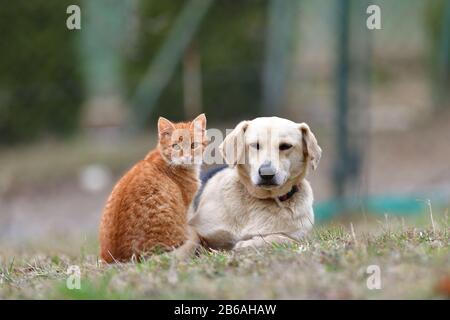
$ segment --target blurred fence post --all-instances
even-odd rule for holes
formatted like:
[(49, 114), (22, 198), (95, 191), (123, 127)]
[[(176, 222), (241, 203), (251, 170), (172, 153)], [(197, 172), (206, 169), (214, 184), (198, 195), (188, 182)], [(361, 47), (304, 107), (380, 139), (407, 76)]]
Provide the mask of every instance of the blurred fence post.
[(349, 16), (350, 5), (349, 0), (339, 0), (338, 5), (338, 17), (337, 22), (338, 38), (337, 42), (338, 48), (338, 53), (336, 75), (337, 104), (336, 115), (336, 133), (337, 159), (334, 171), (334, 181), (336, 196), (343, 197), (348, 176), (347, 166), (349, 162), (348, 129), (349, 90), (349, 25), (350, 21)]
[[(370, 121), (369, 98), (372, 51), (371, 46), (372, 34), (366, 27), (366, 8), (370, 4), (366, 1), (339, 0), (338, 9), (337, 30), (338, 34), (337, 45), (338, 56), (336, 70), (336, 134), (337, 158), (334, 169), (334, 179), (335, 195), (337, 199), (337, 212), (355, 209), (356, 205), (366, 205), (360, 201), (366, 198), (368, 191), (368, 176), (363, 174), (362, 170), (363, 162), (369, 161), (368, 153), (370, 149)], [(352, 22), (360, 27), (352, 28)]]
[(186, 48), (183, 59), (183, 99), (185, 115), (188, 118), (193, 118), (202, 112), (202, 87), (200, 54), (196, 40), (192, 40), (189, 46)]
[(177, 65), (206, 13), (212, 4), (214, 0), (190, 0), (182, 9), (162, 46), (149, 66), (142, 80), (138, 86), (132, 98), (132, 104), (135, 109), (135, 123), (130, 123), (131, 128), (136, 127), (140, 128), (144, 127), (148, 118), (163, 90), (169, 81), (173, 74)]
[(437, 85), (438, 89), (436, 105), (436, 110), (439, 111), (443, 109), (443, 104), (449, 104), (449, 98), (448, 87), (450, 83), (450, 1), (447, 1), (444, 7), (443, 17), (442, 22), (441, 35), (438, 53), (439, 57), (438, 56)]
[(80, 47), (83, 71), (87, 92), (87, 99), (84, 111), (84, 123), (89, 126), (99, 127), (110, 126), (120, 126), (124, 122), (126, 115), (123, 96), (122, 65), (122, 48), (127, 38), (127, 24), (136, 1), (128, 1), (116, 0), (110, 1), (100, 0), (96, 1), (84, 0), (82, 7), (82, 28), (80, 32)]
[(295, 33), (294, 28), (296, 11), (299, 1), (271, 0), (268, 7), (269, 15), (268, 28), (266, 40), (266, 54), (263, 75), (263, 92), (262, 111), (264, 115), (268, 116), (276, 114), (278, 110), (284, 103), (287, 74), (288, 72), (289, 58)]
[(346, 164), (349, 168), (347, 171), (351, 179), (351, 189), (349, 193), (355, 197), (349, 200), (353, 202), (353, 208), (360, 205), (365, 212), (367, 205), (366, 201), (369, 193), (369, 173), (370, 159), (371, 125), (370, 99), (371, 87), (372, 61), (372, 44), (373, 38), (377, 30), (370, 30), (365, 27), (367, 22), (367, 9), (372, 2), (368, 0), (361, 1), (355, 1), (349, 12), (354, 10), (355, 14), (350, 20), (356, 24), (362, 26), (361, 28), (349, 27), (352, 31), (350, 44), (352, 61), (350, 100), (349, 106), (350, 110), (348, 123), (352, 125), (349, 128), (349, 141), (350, 163)]

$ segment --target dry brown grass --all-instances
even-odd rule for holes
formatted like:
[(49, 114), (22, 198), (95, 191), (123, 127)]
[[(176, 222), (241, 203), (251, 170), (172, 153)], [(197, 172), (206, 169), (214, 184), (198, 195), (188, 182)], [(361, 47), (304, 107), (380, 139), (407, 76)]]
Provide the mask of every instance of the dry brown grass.
[[(446, 298), (446, 293), (441, 290), (442, 282), (449, 276), (450, 264), (450, 242), (448, 221), (436, 219), (436, 232), (431, 227), (421, 228), (398, 224), (382, 225), (363, 230), (362, 225), (354, 224), (354, 234), (349, 226), (325, 226), (316, 230), (304, 241), (292, 246), (275, 246), (262, 250), (250, 250), (242, 252), (208, 252), (203, 250), (198, 256), (187, 262), (175, 262), (167, 254), (158, 255), (144, 261), (110, 266), (99, 264), (96, 254), (96, 242), (91, 242), (78, 254), (66, 254), (47, 249), (40, 252), (5, 253), (1, 255), (0, 271), (3, 275), (0, 287), (0, 298), (7, 299), (25, 298), (54, 299), (207, 299), (413, 299)], [(81, 270), (81, 289), (68, 290), (66, 286), (67, 268), (71, 265), (78, 265)], [(380, 266), (382, 289), (370, 291), (365, 284), (369, 276), (366, 272), (369, 265)]]

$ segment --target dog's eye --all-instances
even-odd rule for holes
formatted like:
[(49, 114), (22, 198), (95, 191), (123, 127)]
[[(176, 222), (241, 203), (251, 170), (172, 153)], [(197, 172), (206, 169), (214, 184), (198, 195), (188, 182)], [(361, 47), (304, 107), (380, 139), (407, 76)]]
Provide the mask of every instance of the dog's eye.
[(200, 144), (196, 142), (192, 142), (194, 143), (191, 143), (191, 149), (196, 149), (199, 145)]
[(249, 145), (251, 146), (249, 147), (255, 148), (257, 150), (261, 149), (260, 148), (260, 147), (259, 143), (253, 143)]
[(181, 149), (180, 145), (176, 144), (173, 144), (172, 147), (174, 150), (180, 150)]
[(280, 143), (279, 150), (287, 150), (291, 148), (293, 146), (290, 144), (286, 143), (282, 143), (281, 145)]

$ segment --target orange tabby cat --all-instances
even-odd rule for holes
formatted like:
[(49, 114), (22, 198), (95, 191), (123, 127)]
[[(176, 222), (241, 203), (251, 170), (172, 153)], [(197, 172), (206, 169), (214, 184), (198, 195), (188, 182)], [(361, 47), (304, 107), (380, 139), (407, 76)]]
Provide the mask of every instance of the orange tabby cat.
[(195, 248), (199, 238), (187, 223), (187, 210), (199, 186), (199, 174), (202, 152), (207, 142), (205, 134), (206, 126), (206, 116), (202, 114), (191, 122), (175, 124), (164, 118), (160, 117), (158, 121), (159, 142), (157, 148), (152, 151), (121, 178), (114, 188), (108, 200), (102, 216), (100, 228), (100, 254), (102, 259), (107, 262), (130, 260), (133, 256), (137, 258), (149, 253), (156, 249), (170, 250), (177, 248), (174, 253), (179, 257), (184, 257), (190, 254)]

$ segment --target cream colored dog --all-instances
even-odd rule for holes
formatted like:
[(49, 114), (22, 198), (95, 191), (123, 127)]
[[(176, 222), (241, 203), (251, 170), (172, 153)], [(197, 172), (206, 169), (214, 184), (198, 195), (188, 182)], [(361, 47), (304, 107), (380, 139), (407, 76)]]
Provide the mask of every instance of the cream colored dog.
[(309, 183), (305, 178), (309, 164), (314, 170), (317, 166), (322, 152), (314, 135), (307, 124), (303, 123), (298, 124), (288, 120), (276, 117), (263, 117), (248, 121), (242, 121), (225, 139), (219, 148), (229, 167), (217, 171), (204, 185), (198, 196), (197, 204), (190, 222), (207, 245), (216, 249), (238, 249), (246, 247), (255, 247), (275, 242), (280, 243), (298, 240), (311, 229), (314, 222), (313, 203), (313, 194)]

